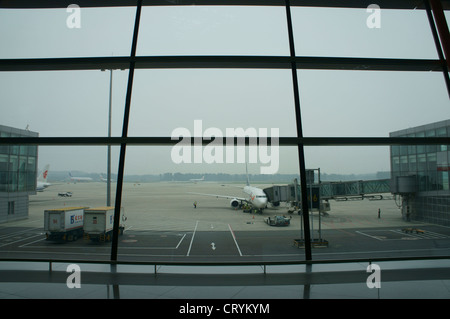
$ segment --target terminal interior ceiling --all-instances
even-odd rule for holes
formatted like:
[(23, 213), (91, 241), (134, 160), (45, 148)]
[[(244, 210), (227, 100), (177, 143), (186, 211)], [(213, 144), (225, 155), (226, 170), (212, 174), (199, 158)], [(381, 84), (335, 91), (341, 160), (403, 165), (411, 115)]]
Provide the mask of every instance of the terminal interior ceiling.
[[(446, 10), (450, 10), (450, 1), (429, 0), (419, 1), (377, 1), (379, 8), (393, 10), (420, 10), (426, 13), (427, 21), (437, 58), (356, 57), (352, 56), (307, 56), (298, 54), (298, 45), (292, 20), (292, 12), (294, 8), (308, 7), (354, 9), (367, 9), (372, 1), (309, 1), (305, 0), (239, 1), (191, 1), (185, 0), (169, 1), (143, 1), (118, 0), (99, 3), (89, 1), (77, 1), (78, 7), (130, 7), (136, 10), (129, 28), (130, 54), (117, 56), (45, 57), (24, 57), (0, 58), (0, 72), (7, 74), (18, 74), (25, 72), (83, 71), (92, 70), (126, 70), (120, 132), (111, 136), (88, 135), (84, 132), (70, 136), (61, 135), (53, 136), (0, 137), (0, 145), (36, 145), (40, 147), (74, 147), (81, 146), (96, 147), (113, 146), (117, 155), (117, 179), (111, 206), (114, 206), (112, 243), (106, 260), (114, 264), (124, 262), (120, 255), (119, 237), (122, 207), (127, 199), (123, 194), (127, 191), (124, 181), (127, 155), (141, 148), (171, 147), (178, 143), (169, 136), (149, 133), (136, 136), (130, 134), (134, 92), (133, 87), (139, 80), (142, 73), (151, 70), (218, 70), (230, 71), (243, 70), (281, 70), (289, 75), (288, 89), (292, 97), (289, 123), (293, 134), (281, 135), (278, 140), (279, 146), (293, 149), (298, 159), (299, 185), (307, 185), (307, 157), (304, 152), (308, 148), (343, 147), (387, 147), (405, 145), (450, 145), (450, 136), (414, 137), (381, 136), (377, 137), (367, 136), (364, 131), (354, 136), (334, 136), (308, 135), (303, 132), (309, 124), (303, 117), (302, 84), (297, 73), (303, 70), (347, 71), (352, 72), (433, 73), (438, 74), (442, 82), (441, 88), (450, 98), (450, 82), (449, 73), (450, 39), (448, 26), (445, 17)], [(284, 12), (288, 55), (233, 54), (139, 55), (140, 28), (145, 22), (143, 13), (146, 8), (166, 6), (193, 6), (256, 7), (283, 8)], [(322, 258), (313, 252), (318, 226), (308, 202), (310, 198), (306, 187), (302, 187), (300, 196), (302, 213), (298, 223), (303, 241), (299, 250), (304, 254), (300, 260), (273, 261), (274, 265), (296, 263), (310, 264)], [(66, 8), (72, 3), (49, 1), (0, 1), (0, 9), (11, 9), (34, 10), (54, 8)], [(388, 231), (376, 230), (365, 230), (357, 231), (364, 239), (380, 241), (385, 245), (388, 241), (404, 238), (403, 230), (395, 228)], [(241, 251), (246, 247), (240, 246), (229, 223), (224, 230), (234, 242), (241, 257), (246, 254)], [(423, 230), (413, 227), (409, 236), (418, 242)], [(164, 238), (172, 238), (176, 247), (183, 241), (176, 235), (163, 234)], [(217, 262), (216, 265), (246, 265), (246, 261)], [(214, 265), (215, 261), (198, 259), (192, 265)], [(450, 257), (433, 252), (425, 258), (444, 259)], [(183, 266), (183, 262), (171, 256), (176, 260), (167, 264)], [(370, 260), (371, 256), (358, 256), (359, 261)], [(166, 124), (176, 120), (176, 113), (172, 118), (166, 118)], [(429, 233), (441, 235), (439, 231), (430, 228)], [(350, 234), (348, 230), (339, 229), (340, 234)], [(213, 251), (220, 241), (210, 244)], [(188, 257), (192, 247), (185, 245)], [(385, 212), (378, 207), (378, 218)], [(257, 264), (259, 261), (250, 260), (247, 265)], [(194, 233), (203, 225), (197, 222)], [(250, 138), (245, 138), (245, 144), (250, 146)], [(355, 241), (349, 240), (348, 246), (356, 245)], [(8, 256), (0, 256), (0, 260), (8, 260)], [(428, 251), (428, 247), (420, 246), (423, 251)], [(126, 244), (133, 244), (134, 236)], [(448, 280), (446, 271), (442, 276)], [(334, 227), (335, 223), (330, 223), (330, 229)], [(316, 127), (321, 126), (318, 118)], [(195, 241), (192, 234), (191, 246)], [(334, 222), (344, 222), (343, 218)], [(273, 243), (279, 240), (274, 236)], [(263, 142), (258, 138), (258, 145)], [(125, 260), (132, 265), (133, 261)], [(249, 226), (254, 221), (248, 221)], [(401, 259), (404, 255), (395, 257)]]

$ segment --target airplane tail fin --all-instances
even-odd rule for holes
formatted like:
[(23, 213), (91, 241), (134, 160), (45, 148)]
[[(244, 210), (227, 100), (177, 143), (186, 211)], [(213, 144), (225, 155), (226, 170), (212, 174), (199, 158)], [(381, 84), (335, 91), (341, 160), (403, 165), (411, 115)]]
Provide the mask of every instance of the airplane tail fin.
[(47, 164), (44, 168), (40, 175), (39, 174), (38, 180), (41, 181), (46, 182), (47, 180), (48, 173), (49, 169), (49, 164)]

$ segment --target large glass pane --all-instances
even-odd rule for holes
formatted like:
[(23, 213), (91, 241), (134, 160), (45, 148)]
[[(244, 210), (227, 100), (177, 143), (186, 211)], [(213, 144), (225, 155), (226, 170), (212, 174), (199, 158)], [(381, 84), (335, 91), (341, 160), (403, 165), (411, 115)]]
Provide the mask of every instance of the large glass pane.
[[(450, 234), (444, 226), (449, 226), (449, 196), (444, 185), (445, 177), (439, 183), (437, 170), (414, 171), (408, 170), (397, 171), (393, 163), (391, 176), (389, 165), (389, 154), (386, 147), (306, 147), (306, 167), (320, 167), (321, 195), (322, 205), (320, 210), (312, 210), (310, 220), (313, 243), (313, 259), (346, 259), (357, 258), (426, 256), (448, 254), (449, 250), (446, 246)], [(335, 161), (336, 158), (346, 158), (341, 161)], [(405, 166), (409, 165), (407, 156)], [(371, 159), (367, 155), (368, 151), (371, 155)]]
[(3, 192), (7, 192), (8, 188), (8, 167), (9, 155), (7, 154), (3, 154), (3, 151), (1, 155), (0, 153), (0, 191)]
[[(286, 203), (275, 202), (264, 205), (267, 195), (261, 191), (276, 185), (289, 185), (295, 179), (299, 180), (297, 151), (296, 147), (280, 147), (280, 171), (274, 174), (260, 174), (261, 163), (247, 164), (250, 190), (245, 189), (247, 180), (245, 163), (204, 164), (173, 163), (170, 154), (173, 147), (145, 147), (129, 146), (127, 150), (124, 191), (122, 204), (127, 215), (126, 230), (119, 242), (119, 260), (156, 261), (196, 261), (203, 262), (220, 261), (230, 262), (256, 260), (304, 260), (304, 253), (292, 245), (294, 238), (298, 237), (301, 230), (300, 215), (287, 212), (292, 207)], [(286, 216), (291, 225), (284, 227), (268, 226), (266, 219), (277, 215)], [(248, 203), (254, 203), (253, 209)]]
[[(0, 97), (0, 112), (2, 116), (2, 124), (9, 126), (38, 132), (40, 137), (77, 136), (108, 136), (108, 123), (110, 96), (110, 88), (112, 92), (112, 135), (121, 136), (128, 70), (124, 71), (118, 70), (113, 71), (112, 87), (110, 84), (111, 74), (109, 70), (104, 72), (95, 70), (90, 71), (24, 72), (0, 72), (0, 86), (2, 90)], [(19, 150), (14, 150), (13, 154), (18, 154)]]
[(297, 56), (361, 57), (384, 58), (403, 58), (436, 59), (437, 55), (429, 25), (425, 10), (404, 10), (370, 9), (329, 8), (295, 7), (292, 11), (296, 50)]
[[(21, 192), (21, 189), (9, 189), (8, 198), (2, 201), (0, 205), (9, 205), (12, 211), (8, 215), (6, 209), (0, 209), (0, 221), (5, 223), (0, 224), (0, 230), (2, 234), (0, 241), (0, 256), (7, 258), (30, 258), (108, 260), (110, 259), (111, 245), (106, 233), (103, 241), (92, 241), (82, 234), (87, 229), (85, 210), (108, 206), (107, 199), (107, 147), (63, 146), (40, 146), (39, 151), (39, 158), (38, 171), (29, 177), (40, 188), (28, 193)], [(119, 147), (112, 147), (111, 169), (112, 173), (111, 186), (111, 204), (114, 205), (116, 190), (118, 155)], [(103, 220), (103, 230), (108, 232), (108, 225)], [(19, 186), (21, 181), (20, 169), (19, 171)], [(6, 195), (2, 193), (2, 200)], [(101, 225), (100, 218), (97, 225)], [(16, 167), (12, 167), (13, 172)]]
[[(390, 158), (389, 147), (377, 147), (365, 146), (357, 147), (332, 146), (328, 147), (305, 147), (305, 159), (307, 168), (321, 168), (322, 175), (331, 174), (331, 173), (357, 176), (366, 174), (373, 177), (378, 172), (390, 172)], [(397, 165), (401, 164), (401, 162), (397, 162)]]
[(164, 7), (157, 7), (151, 6), (142, 8), (142, 19), (140, 24), (139, 39), (137, 54), (142, 55), (265, 55), (289, 55), (289, 51), (285, 10), (283, 7), (224, 7), (216, 6), (204, 7), (200, 6)]
[(265, 134), (260, 130), (267, 129), (266, 136), (274, 136), (271, 129), (278, 130), (280, 136), (296, 136), (295, 114), (291, 75), (290, 70), (219, 70), (215, 69), (201, 70), (185, 69), (181, 70), (136, 70), (133, 88), (133, 93), (130, 117), (129, 136), (171, 136), (175, 129), (180, 128), (188, 130), (192, 137), (206, 134), (223, 133), (224, 138), (228, 129), (255, 129), (259, 136)]
[[(414, 127), (450, 118), (450, 111), (447, 91), (441, 73), (401, 72), (334, 71), (320, 71), (298, 70), (303, 130), (304, 136), (387, 136), (391, 132), (410, 127)], [(399, 149), (401, 155), (406, 155), (407, 145), (403, 149)]]
[(105, 56), (120, 56), (129, 55), (131, 51), (131, 45), (135, 16), (135, 7), (119, 8), (81, 8), (74, 5), (65, 9), (18, 9), (0, 9), (0, 29), (5, 30), (0, 35), (0, 43), (2, 43), (2, 49), (0, 53), (0, 58), (46, 58), (69, 57)]

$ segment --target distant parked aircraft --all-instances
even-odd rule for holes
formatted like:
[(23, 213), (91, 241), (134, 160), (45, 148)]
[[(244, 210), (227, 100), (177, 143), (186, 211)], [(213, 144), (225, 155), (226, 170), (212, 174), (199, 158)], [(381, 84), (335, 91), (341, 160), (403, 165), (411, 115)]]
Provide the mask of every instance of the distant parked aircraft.
[(76, 177), (72, 176), (72, 175), (69, 171), (69, 174), (71, 181), (76, 182), (89, 182), (93, 181), (93, 179), (89, 177)]
[(204, 177), (205, 178), (203, 175), (201, 179), (190, 179), (190, 181), (195, 183), (200, 181), (204, 181)]
[[(100, 174), (100, 178), (102, 182), (107, 182), (108, 181), (106, 177), (105, 179), (102, 174)], [(111, 179), (110, 178), (110, 182), (115, 182), (115, 180)]]
[(49, 164), (47, 164), (44, 168), (44, 169), (38, 177), (37, 179), (36, 190), (37, 191), (41, 192), (45, 190), (48, 186), (51, 186), (51, 184), (47, 182), (47, 178), (49, 170)]

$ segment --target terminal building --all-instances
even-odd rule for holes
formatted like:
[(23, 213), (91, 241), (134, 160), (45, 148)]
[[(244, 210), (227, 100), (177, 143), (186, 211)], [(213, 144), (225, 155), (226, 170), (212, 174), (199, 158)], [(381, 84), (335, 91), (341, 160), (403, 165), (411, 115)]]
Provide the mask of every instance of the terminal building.
[[(36, 186), (37, 158), (38, 154), (36, 145), (12, 145), (2, 144), (0, 147), (0, 223), (20, 219), (28, 218), (29, 195), (36, 194)], [(0, 125), (0, 137), (37, 137), (38, 133), (6, 126)]]
[[(427, 222), (446, 226), (450, 226), (450, 197), (449, 176), (450, 166), (449, 162), (450, 154), (450, 149), (448, 145), (393, 145), (390, 150), (391, 168), (391, 189), (393, 194), (401, 195), (402, 202), (401, 205), (403, 220), (411, 220)], [(450, 137), (450, 119), (438, 122), (389, 133), (391, 137)]]

